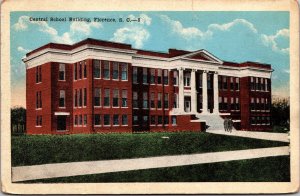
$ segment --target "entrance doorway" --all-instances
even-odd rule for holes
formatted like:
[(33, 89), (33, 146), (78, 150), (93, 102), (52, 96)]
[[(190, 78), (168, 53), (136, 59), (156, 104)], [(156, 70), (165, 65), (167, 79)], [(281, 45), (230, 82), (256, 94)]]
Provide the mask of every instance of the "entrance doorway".
[(185, 112), (191, 112), (191, 101), (190, 97), (185, 97), (184, 104), (184, 108)]
[(57, 117), (57, 129), (58, 131), (62, 131), (66, 130), (66, 116), (62, 115), (58, 116)]

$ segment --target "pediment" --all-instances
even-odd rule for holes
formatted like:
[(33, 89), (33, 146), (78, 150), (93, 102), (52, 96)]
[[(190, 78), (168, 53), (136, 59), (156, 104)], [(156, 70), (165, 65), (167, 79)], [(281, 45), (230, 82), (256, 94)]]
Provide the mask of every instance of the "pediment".
[(197, 51), (181, 56), (182, 59), (194, 60), (198, 60), (208, 62), (221, 64), (224, 62), (207, 51), (205, 50), (200, 50), (198, 51)]

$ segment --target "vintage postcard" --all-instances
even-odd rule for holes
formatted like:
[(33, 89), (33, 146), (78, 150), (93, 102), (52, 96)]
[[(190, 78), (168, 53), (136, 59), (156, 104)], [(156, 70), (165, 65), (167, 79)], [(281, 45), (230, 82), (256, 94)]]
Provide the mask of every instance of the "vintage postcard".
[(195, 1), (191, 0), (161, 1), (80, 1), (49, 1), (7, 0), (1, 4), (1, 183), (3, 192), (21, 194), (220, 194), (249, 193), (291, 193), (299, 191), (299, 14), (297, 1), (289, 0), (237, 1)]

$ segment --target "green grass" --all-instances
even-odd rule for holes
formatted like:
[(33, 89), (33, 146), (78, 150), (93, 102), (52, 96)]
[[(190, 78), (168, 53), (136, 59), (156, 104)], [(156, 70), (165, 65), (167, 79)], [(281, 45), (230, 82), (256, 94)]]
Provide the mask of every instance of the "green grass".
[(112, 182), (286, 182), (290, 181), (290, 161), (289, 156), (281, 156), (279, 157), (272, 157), (255, 159), (224, 162), (217, 163), (203, 164), (187, 166), (173, 167), (154, 169), (141, 170), (122, 172), (88, 175), (68, 177), (45, 179), (24, 182), (27, 183), (81, 183)]
[[(34, 135), (12, 136), (12, 166), (35, 165), (49, 163), (56, 163), (80, 161), (105, 160), (155, 156), (187, 154), (209, 152), (247, 149), (269, 147), (284, 146), (288, 143), (254, 139), (211, 134), (208, 133), (182, 132), (180, 133), (158, 133), (136, 134), (97, 134), (75, 135)], [(161, 136), (168, 136), (170, 139), (162, 139)]]

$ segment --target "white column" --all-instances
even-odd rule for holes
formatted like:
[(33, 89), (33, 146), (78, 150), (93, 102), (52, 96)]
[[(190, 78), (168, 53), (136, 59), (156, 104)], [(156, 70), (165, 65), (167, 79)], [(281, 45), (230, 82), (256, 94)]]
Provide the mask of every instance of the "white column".
[(179, 104), (178, 102), (179, 109), (178, 107), (180, 113), (184, 113), (184, 87), (183, 76), (184, 78), (183, 74), (183, 70), (185, 69), (181, 68), (177, 71), (180, 71), (178, 72), (179, 78), (179, 102), (178, 100)]
[(196, 83), (196, 71), (194, 68), (191, 73), (191, 113), (196, 114), (197, 112), (197, 98)]
[(204, 71), (202, 75), (202, 101), (203, 99), (202, 104), (202, 112), (203, 114), (208, 113), (208, 107), (207, 102), (208, 104), (207, 88), (207, 71)]
[(214, 114), (218, 114), (219, 112), (219, 92), (218, 87), (219, 89), (218, 84), (218, 74), (216, 71), (214, 74), (213, 83), (214, 81), (213, 85), (214, 91), (213, 89), (214, 103), (214, 107), (213, 112)]

